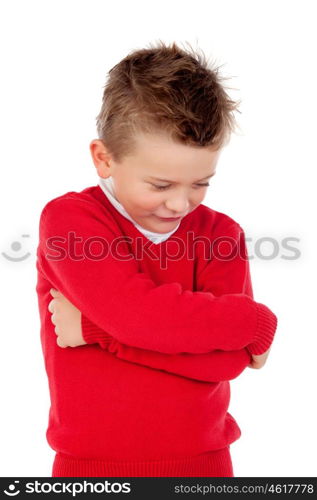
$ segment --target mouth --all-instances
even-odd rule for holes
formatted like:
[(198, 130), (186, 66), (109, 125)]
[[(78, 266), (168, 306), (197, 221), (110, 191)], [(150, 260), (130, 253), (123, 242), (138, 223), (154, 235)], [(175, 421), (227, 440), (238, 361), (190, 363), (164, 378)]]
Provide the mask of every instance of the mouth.
[(165, 218), (157, 216), (156, 216), (159, 220), (164, 221), (176, 221), (181, 220), (181, 217), (171, 218)]

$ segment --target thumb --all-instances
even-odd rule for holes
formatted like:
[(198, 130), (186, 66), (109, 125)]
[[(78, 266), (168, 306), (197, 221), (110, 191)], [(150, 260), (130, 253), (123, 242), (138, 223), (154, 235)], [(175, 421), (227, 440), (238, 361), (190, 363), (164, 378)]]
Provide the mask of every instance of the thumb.
[(53, 297), (56, 297), (58, 294), (59, 293), (57, 289), (56, 291), (53, 287), (52, 289), (51, 287), (50, 292)]

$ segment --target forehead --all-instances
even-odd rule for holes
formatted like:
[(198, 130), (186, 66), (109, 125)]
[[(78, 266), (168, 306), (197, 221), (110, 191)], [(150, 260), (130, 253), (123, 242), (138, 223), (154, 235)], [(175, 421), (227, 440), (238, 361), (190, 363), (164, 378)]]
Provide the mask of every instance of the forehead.
[(141, 134), (136, 137), (135, 148), (133, 156), (137, 166), (147, 175), (158, 178), (171, 178), (171, 175), (182, 178), (185, 176), (193, 176), (198, 179), (206, 177), (212, 174), (214, 170), (220, 154), (220, 150), (215, 150), (205, 147), (195, 147), (175, 142), (168, 136), (161, 134)]

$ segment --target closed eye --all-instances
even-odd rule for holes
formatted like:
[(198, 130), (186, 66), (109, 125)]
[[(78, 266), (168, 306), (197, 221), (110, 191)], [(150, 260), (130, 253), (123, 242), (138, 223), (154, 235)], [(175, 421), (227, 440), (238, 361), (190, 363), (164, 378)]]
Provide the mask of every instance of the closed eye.
[[(171, 185), (163, 186), (159, 186), (152, 184), (152, 186), (159, 190), (163, 190), (169, 188), (170, 186)], [(209, 183), (203, 183), (199, 184), (196, 184), (197, 187), (206, 187), (210, 185)]]

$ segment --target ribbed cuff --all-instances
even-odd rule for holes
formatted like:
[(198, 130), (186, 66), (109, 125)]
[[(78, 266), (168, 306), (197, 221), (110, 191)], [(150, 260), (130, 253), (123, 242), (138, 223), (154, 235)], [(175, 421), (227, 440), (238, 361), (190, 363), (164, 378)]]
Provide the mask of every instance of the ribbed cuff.
[(275, 314), (266, 306), (260, 303), (256, 303), (257, 313), (257, 327), (255, 337), (253, 342), (247, 346), (248, 351), (252, 354), (258, 355), (262, 354), (267, 351), (272, 344), (277, 326), (277, 318)]
[(88, 319), (85, 315), (81, 314), (81, 319), (82, 335), (84, 339), (87, 344), (92, 344), (97, 343), (101, 345), (105, 350), (114, 338)]

